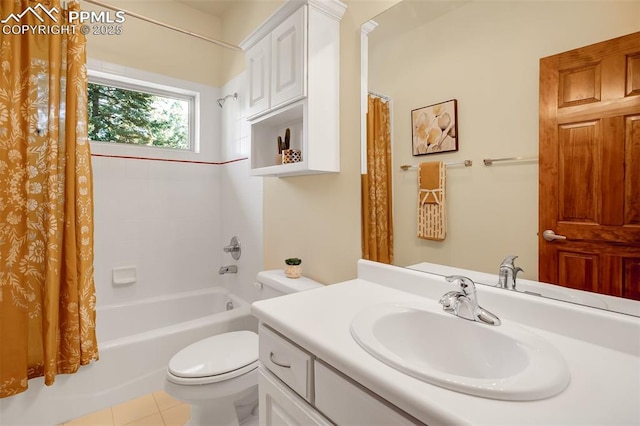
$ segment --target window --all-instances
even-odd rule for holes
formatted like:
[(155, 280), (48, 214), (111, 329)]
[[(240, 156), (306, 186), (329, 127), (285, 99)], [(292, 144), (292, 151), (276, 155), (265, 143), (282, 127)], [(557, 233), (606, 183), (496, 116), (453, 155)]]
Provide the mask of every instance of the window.
[(186, 91), (165, 86), (115, 77), (109, 78), (90, 76), (88, 90), (89, 137), (91, 141), (175, 149), (187, 151), (195, 151), (195, 122), (197, 102), (197, 95)]

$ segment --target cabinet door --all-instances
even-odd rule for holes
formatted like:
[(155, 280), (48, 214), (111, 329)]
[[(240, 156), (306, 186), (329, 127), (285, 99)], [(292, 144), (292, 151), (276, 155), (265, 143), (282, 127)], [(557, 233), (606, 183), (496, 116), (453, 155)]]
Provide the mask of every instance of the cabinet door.
[(270, 90), (271, 54), (271, 41), (270, 36), (267, 36), (247, 51), (246, 61), (247, 61), (248, 95), (247, 116), (253, 116), (269, 109), (270, 103)]
[(305, 65), (306, 47), (305, 38), (306, 6), (303, 6), (272, 31), (271, 36), (272, 63), (271, 94), (271, 109), (302, 98), (305, 94)]
[(330, 426), (332, 424), (312, 407), (284, 385), (277, 378), (260, 366), (259, 371), (259, 422), (260, 426), (284, 426), (303, 425)]
[(423, 424), (381, 398), (339, 374), (322, 363), (316, 360), (315, 364), (315, 406), (334, 422), (339, 425), (351, 425), (384, 426), (391, 425), (398, 426), (423, 425)]

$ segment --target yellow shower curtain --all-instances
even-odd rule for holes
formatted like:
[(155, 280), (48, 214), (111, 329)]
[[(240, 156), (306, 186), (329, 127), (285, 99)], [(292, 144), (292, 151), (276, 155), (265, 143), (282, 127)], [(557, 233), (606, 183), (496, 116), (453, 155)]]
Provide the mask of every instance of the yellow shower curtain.
[[(24, 391), (30, 378), (43, 376), (47, 385), (52, 384), (59, 373), (73, 373), (82, 365), (98, 359), (95, 331), (95, 294), (93, 276), (93, 219), (91, 162), (87, 134), (87, 86), (85, 40), (82, 34), (37, 34), (25, 29), (21, 34), (1, 34), (0, 42), (0, 177), (0, 398)], [(59, 0), (34, 1), (20, 0), (3, 0), (0, 9), (2, 20), (12, 15), (23, 25), (67, 26)], [(77, 3), (68, 7), (79, 10)]]
[(361, 189), (362, 193), (362, 236), (363, 258), (389, 264), (393, 263), (393, 238), (391, 161), (390, 115), (388, 102), (376, 96), (368, 95), (367, 129), (367, 173), (362, 175)]

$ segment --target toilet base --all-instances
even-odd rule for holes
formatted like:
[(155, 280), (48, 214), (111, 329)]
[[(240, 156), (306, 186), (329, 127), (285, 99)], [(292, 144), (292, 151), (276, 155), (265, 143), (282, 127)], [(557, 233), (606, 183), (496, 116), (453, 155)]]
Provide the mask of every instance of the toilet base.
[(233, 401), (220, 401), (220, 402), (205, 404), (191, 404), (191, 413), (189, 421), (185, 424), (188, 426), (208, 426), (212, 425), (221, 426), (239, 426), (239, 420)]
[(247, 390), (240, 395), (235, 395), (231, 397), (207, 401), (190, 401), (191, 411), (190, 419), (185, 425), (192, 426), (237, 426), (246, 424), (257, 410), (258, 397), (257, 385)]
[(257, 414), (258, 392), (256, 369), (247, 374), (227, 381), (203, 385), (178, 385), (165, 380), (165, 391), (171, 396), (191, 405), (191, 415), (187, 425), (192, 426), (239, 426), (253, 414)]
[(252, 415), (245, 419), (240, 423), (240, 426), (259, 426), (259, 420), (258, 415), (256, 409), (256, 414)]

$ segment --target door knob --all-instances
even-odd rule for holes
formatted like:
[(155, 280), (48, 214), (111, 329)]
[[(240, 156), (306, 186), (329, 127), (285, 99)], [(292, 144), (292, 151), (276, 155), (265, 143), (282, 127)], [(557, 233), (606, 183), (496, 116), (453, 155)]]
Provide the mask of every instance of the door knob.
[(545, 240), (550, 242), (556, 240), (566, 240), (567, 238), (568, 237), (562, 235), (558, 235), (552, 230), (548, 229), (543, 232), (543, 237)]

